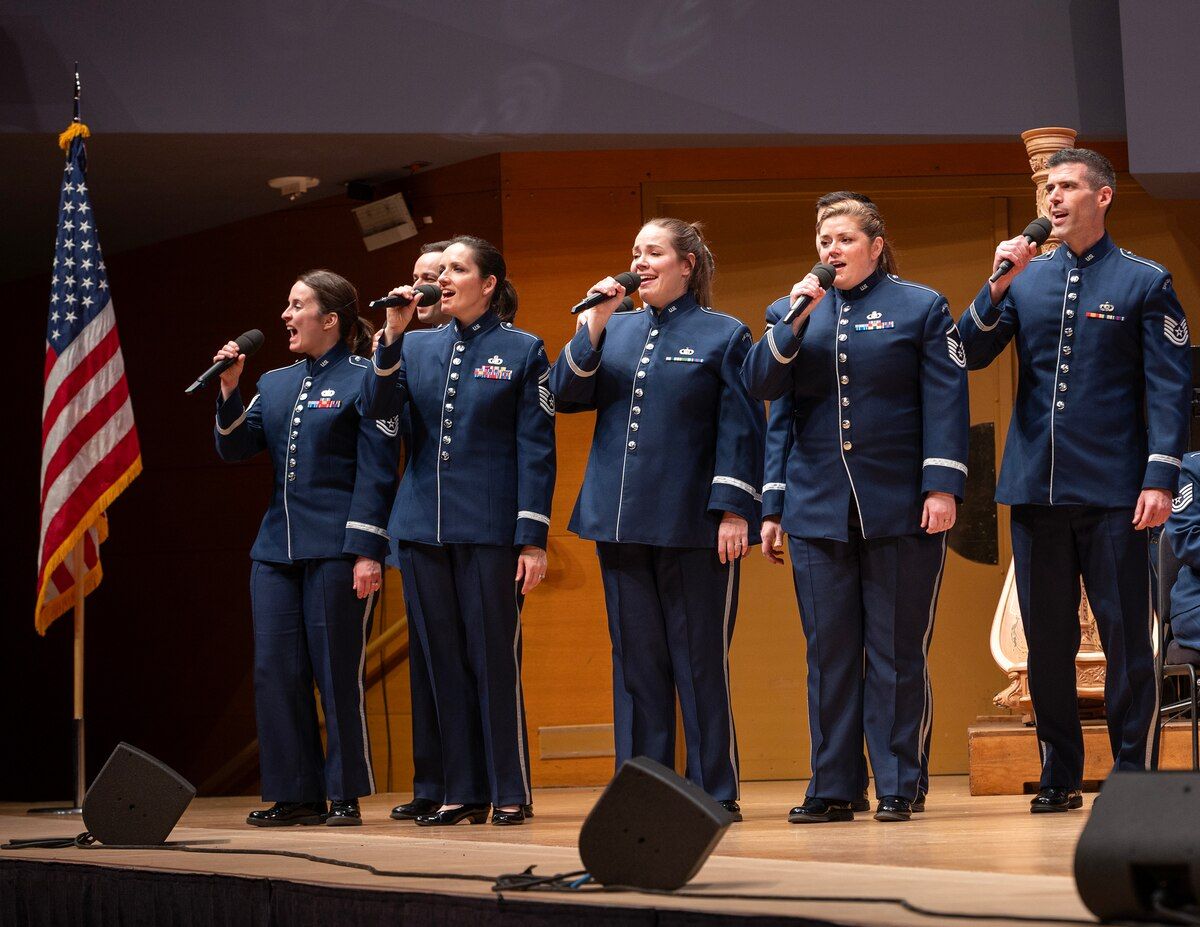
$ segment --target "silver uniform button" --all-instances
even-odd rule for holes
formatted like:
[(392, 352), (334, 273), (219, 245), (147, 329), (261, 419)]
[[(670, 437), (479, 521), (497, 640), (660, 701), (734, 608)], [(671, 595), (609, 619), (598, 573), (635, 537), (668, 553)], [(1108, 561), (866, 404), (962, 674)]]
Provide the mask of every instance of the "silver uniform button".
[(292, 452), (296, 452), (297, 445), (293, 443), (289, 446), (289, 450)]
[(297, 412), (301, 412), (303, 410), (303, 406), (299, 404), (298, 403), (295, 407), (295, 411)]
[(293, 424), (300, 424), (301, 420), (299, 417), (294, 417), (293, 420)]
[(450, 418), (446, 418), (443, 423), (446, 428), (452, 428), (453, 422)]
[(660, 333), (658, 329), (652, 329), (650, 333), (652, 337), (656, 336)]
[(846, 303), (844, 308), (848, 311), (848, 310), (852, 308), (852, 304)]
[(445, 403), (445, 410), (448, 411), (453, 411), (454, 408), (453, 403), (446, 402), (448, 403)]
[(1073, 328), (1068, 327), (1064, 330), (1064, 334), (1068, 337), (1073, 336)]
[(842, 342), (846, 341), (848, 337), (847, 334), (843, 333), (838, 335), (838, 340)]
[(456, 396), (456, 390), (453, 386), (447, 389), (447, 395), (451, 397)]
[(448, 451), (443, 451), (441, 454), (441, 458), (444, 462), (450, 460), (450, 455)]
[(1064, 355), (1069, 355), (1072, 353), (1072, 349), (1070, 345), (1068, 345), (1063, 347), (1063, 351)]
[(453, 439), (448, 435), (443, 435), (442, 440), (443, 444), (449, 445)]
[(628, 442), (628, 448), (632, 450), (637, 448), (636, 447), (636, 443), (635, 441), (632, 441)]
[(461, 353), (465, 350), (465, 346), (461, 343), (457, 343), (455, 347), (456, 351)]
[(1076, 312), (1072, 309), (1067, 309), (1066, 314), (1067, 318), (1073, 318)]
[(840, 376), (840, 381), (842, 385), (848, 385), (849, 381), (849, 377), (845, 375)]
[(308, 394), (306, 393), (302, 393), (299, 397), (300, 400), (305, 400), (308, 398)]
[(640, 414), (641, 410), (640, 406), (639, 406), (634, 405), (632, 409), (633, 414)]
[(636, 390), (635, 388), (635, 396), (639, 398), (643, 396), (644, 392), (641, 388), (637, 388)]
[(842, 311), (845, 315), (845, 313), (849, 313), (851, 307), (849, 305), (845, 305), (847, 306), (844, 306)]
[(306, 379), (304, 382), (304, 388), (306, 389), (311, 387), (312, 383), (311, 379)]
[(850, 402), (850, 401), (849, 397), (843, 397), (841, 403), (843, 407), (848, 406)]
[(641, 364), (645, 365), (649, 363), (651, 358), (644, 356), (641, 359)]
[(454, 357), (452, 363), (456, 366), (457, 366), (461, 364), (461, 358), (457, 357)]
[(293, 472), (289, 472), (288, 475), (288, 480), (290, 481), (294, 481), (296, 477), (295, 473)]
[(450, 373), (450, 376), (451, 380), (456, 381), (459, 379), (459, 375), (457, 371)]
[(637, 373), (637, 377), (640, 378), (644, 378), (646, 374), (644, 370), (639, 370)]
[(294, 430), (293, 430), (290, 435), (292, 438), (296, 438), (298, 436), (298, 432)]
[(636, 422), (634, 422), (629, 425), (631, 431), (637, 431), (639, 428), (639, 424)]
[(289, 461), (289, 466), (294, 467), (296, 466), (296, 459), (294, 458), (290, 458)]
[(852, 450), (852, 442), (847, 441), (842, 444), (843, 450), (848, 451)]
[(653, 349), (656, 343), (652, 342), (647, 342), (647, 343), (644, 349), (648, 351)]
[(1067, 391), (1068, 387), (1066, 383), (1060, 383), (1058, 387), (1059, 392), (1063, 392)]
[(1064, 363), (1060, 367), (1061, 372), (1065, 373), (1069, 372), (1069, 365)]
[(848, 420), (842, 420), (841, 426), (843, 430), (848, 430), (852, 423)]
[(1073, 301), (1077, 299), (1077, 294), (1073, 293), (1068, 293), (1068, 299)]
[(1069, 279), (1071, 283), (1075, 283), (1079, 281), (1079, 277), (1076, 273), (1075, 275), (1071, 275)]
[(1060, 400), (1056, 402), (1056, 408), (1059, 410), (1063, 410), (1065, 407), (1065, 402)]
[(848, 359), (846, 353), (839, 353), (838, 358), (840, 362), (845, 363)]

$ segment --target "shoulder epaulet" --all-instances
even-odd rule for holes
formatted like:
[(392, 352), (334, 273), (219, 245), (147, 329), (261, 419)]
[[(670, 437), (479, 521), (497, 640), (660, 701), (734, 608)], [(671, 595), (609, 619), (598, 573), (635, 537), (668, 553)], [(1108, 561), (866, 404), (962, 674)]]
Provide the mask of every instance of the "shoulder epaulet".
[(1036, 256), (1030, 260), (1030, 263), (1039, 262), (1043, 262), (1052, 259), (1054, 256), (1054, 252), (1050, 251)]
[(710, 315), (728, 320), (740, 326), (746, 324), (741, 320), (734, 316), (706, 307), (700, 306), (700, 310), (705, 313)]
[(349, 355), (348, 360), (352, 365), (362, 367), (368, 367), (372, 366), (372, 362), (368, 359), (357, 355)]
[(265, 371), (260, 375), (260, 379), (265, 377), (270, 374), (286, 370), (290, 370), (305, 362), (303, 357), (289, 365), (287, 365)]
[(505, 330), (513, 333), (523, 335), (536, 341), (542, 340), (537, 336), (531, 333), (515, 327), (512, 322), (503, 322), (500, 327)]
[(1134, 254), (1126, 249), (1122, 248), (1118, 248), (1118, 252), (1125, 258), (1130, 261), (1143, 265), (1155, 271), (1160, 275), (1170, 273), (1165, 267), (1157, 263)]

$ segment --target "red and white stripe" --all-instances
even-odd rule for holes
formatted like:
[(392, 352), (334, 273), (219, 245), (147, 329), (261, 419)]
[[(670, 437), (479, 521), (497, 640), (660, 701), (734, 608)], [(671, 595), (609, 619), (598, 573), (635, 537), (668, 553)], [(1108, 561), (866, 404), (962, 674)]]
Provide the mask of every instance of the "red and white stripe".
[(88, 574), (99, 565), (99, 545), (105, 537), (100, 517), (109, 500), (140, 470), (140, 453), (112, 303), (109, 299), (102, 310), (59, 356), (48, 342), (46, 355), (41, 478), (41, 526), (39, 549), (38, 629), (42, 630), (66, 607), (54, 601), (72, 593), (75, 581), (64, 561), (75, 544), (82, 539)]

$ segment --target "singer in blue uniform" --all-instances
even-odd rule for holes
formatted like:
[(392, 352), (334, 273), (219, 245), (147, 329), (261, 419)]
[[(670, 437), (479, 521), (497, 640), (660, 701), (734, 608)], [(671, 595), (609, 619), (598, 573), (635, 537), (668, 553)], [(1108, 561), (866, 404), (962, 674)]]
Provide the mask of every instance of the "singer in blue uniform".
[[(441, 807), (445, 790), (442, 769), (442, 757), (432, 685), (420, 635), (412, 632), (409, 636), (410, 699), (412, 723), (413, 799), (393, 808), (390, 816), (397, 820), (414, 820), (418, 817), (435, 812)], [(442, 271), (442, 255), (449, 241), (436, 241), (423, 245), (413, 267), (413, 286), (437, 283)], [(416, 320), (427, 326), (439, 327), (451, 320), (442, 312), (439, 300), (431, 305), (416, 307)], [(407, 453), (411, 448), (411, 425), (407, 409), (399, 417), (401, 439)], [(405, 607), (411, 624), (415, 624), (414, 611), (420, 604), (406, 600)], [(375, 335), (374, 349), (384, 333), (382, 328)], [(394, 558), (388, 558), (398, 568)]]
[[(862, 788), (862, 746), (865, 735), (879, 799), (877, 821), (908, 821), (920, 796), (932, 711), (927, 659), (946, 548), (945, 533), (953, 524), (966, 485), (969, 418), (965, 357), (946, 300), (935, 290), (898, 278), (882, 218), (870, 200), (847, 197), (819, 213), (816, 245), (822, 261), (835, 267), (834, 291), (828, 298), (813, 273), (768, 308), (766, 334), (750, 352), (742, 374), (753, 396), (782, 404), (786, 414), (773, 414), (771, 491), (773, 508), (783, 516), (763, 521), (763, 551), (772, 562), (783, 562), (775, 550), (787, 533), (798, 601), (807, 642), (809, 715), (813, 773), (805, 802), (788, 814), (794, 824), (851, 820)], [(782, 320), (801, 296), (809, 302), (792, 322)], [(787, 460), (782, 481), (777, 471), (780, 456)]]
[(1077, 707), (1075, 657), (1080, 643), (1078, 612), (1082, 575), (1106, 656), (1106, 715), (1115, 770), (1151, 769), (1157, 747), (1158, 684), (1151, 641), (1152, 610), (1147, 530), (1165, 523), (1188, 438), (1190, 364), (1188, 325), (1166, 268), (1117, 247), (1104, 228), (1116, 177), (1106, 158), (1088, 149), (1063, 149), (1049, 159), (1046, 195), (1053, 232), (1064, 245), (1040, 257), (1023, 236), (998, 245), (993, 268), (1008, 260), (1011, 269), (985, 285), (959, 321), (970, 369), (985, 367), (1013, 340), (1020, 368), (1017, 395), (995, 499), (1010, 506), (1017, 593), (1029, 652), (1029, 679), (1042, 762), (1040, 789), (1030, 806), (1035, 814), (1082, 807), (1083, 741)]
[(445, 791), (440, 809), (416, 818), (420, 826), (486, 822), (490, 803), (493, 825), (523, 824), (531, 796), (522, 687), (520, 612), (525, 596), (546, 577), (546, 547), (555, 474), (554, 402), (548, 386), (549, 366), (541, 339), (513, 326), (518, 301), (500, 252), (484, 240), (465, 236), (453, 239), (442, 255), (442, 310), (453, 321), (433, 330), (407, 331), (418, 300), (388, 310), (387, 328), (364, 384), (363, 414), (386, 418), (407, 410), (411, 433), (409, 461), (397, 492), (388, 528), (431, 679), (438, 720)]
[[(213, 360), (235, 359), (222, 374), (215, 429), (217, 451), (224, 460), (241, 460), (266, 450), (275, 469), (272, 498), (251, 552), (255, 698), (263, 798), (274, 806), (250, 813), (248, 823), (259, 826), (303, 824), (360, 825), (359, 797), (374, 793), (362, 678), (364, 654), (387, 545), (387, 506), (396, 485), (397, 425), (362, 417), (356, 405), (369, 362), (353, 352), (370, 350), (371, 328), (357, 313), (357, 293), (347, 280), (325, 269), (302, 274), (292, 287), (283, 317), (290, 350), (303, 357), (292, 366), (264, 373), (249, 404), (244, 403), (238, 385), (246, 361), (235, 342), (226, 343)], [(314, 680), (321, 696), (328, 744), (324, 755), (312, 691)]]
[(1179, 573), (1171, 592), (1170, 617), (1172, 636), (1165, 658), (1170, 663), (1200, 663), (1200, 505), (1194, 505), (1197, 490), (1200, 486), (1200, 453), (1188, 453), (1183, 458), (1178, 490), (1172, 502), (1172, 511), (1166, 523), (1166, 534), (1181, 565)]
[[(614, 658), (615, 736), (618, 766), (631, 755), (645, 755), (670, 767), (674, 763), (675, 697), (681, 706), (687, 751), (687, 776), (740, 819), (737, 746), (729, 690), (728, 653), (736, 615), (740, 560), (758, 537), (764, 412), (741, 385), (739, 371), (753, 338), (742, 321), (709, 309), (714, 261), (696, 226), (676, 219), (654, 219), (642, 228), (634, 243), (631, 270), (640, 275), (644, 310), (613, 314), (626, 292), (612, 277), (601, 281), (590, 291), (611, 297), (594, 308), (554, 364), (551, 385), (563, 411), (596, 410), (596, 425), (583, 485), (569, 527), (575, 534), (597, 542)], [(623, 688), (629, 699), (622, 711)]]

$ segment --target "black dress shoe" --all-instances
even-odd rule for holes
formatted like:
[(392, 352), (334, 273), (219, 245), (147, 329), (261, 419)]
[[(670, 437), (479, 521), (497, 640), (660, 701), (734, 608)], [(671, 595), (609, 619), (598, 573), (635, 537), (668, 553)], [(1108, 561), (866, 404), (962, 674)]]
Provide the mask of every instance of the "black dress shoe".
[(1040, 789), (1030, 804), (1030, 813), (1064, 812), (1070, 810), (1080, 809), (1083, 803), (1081, 791), (1057, 787), (1048, 787)]
[(247, 823), (254, 826), (266, 827), (300, 825), (319, 825), (325, 823), (327, 817), (326, 802), (276, 802), (271, 808), (252, 811), (247, 818)]
[(527, 819), (523, 809), (525, 807), (520, 805), (516, 811), (503, 811), (493, 806), (491, 824), (498, 826), (523, 825)]
[(520, 806), (522, 812), (526, 818), (532, 818), (534, 815), (532, 803), (524, 804)]
[(802, 805), (791, 809), (788, 818), (788, 822), (797, 824), (810, 823), (820, 823), (846, 821), (852, 821), (854, 817), (854, 812), (849, 801), (831, 800), (813, 797), (808, 797)]
[(926, 793), (918, 793), (917, 799), (911, 803), (911, 808), (912, 813), (924, 813), (926, 809)]
[(418, 817), (434, 813), (441, 807), (441, 802), (432, 799), (422, 798), (415, 798), (411, 801), (394, 807), (390, 814), (391, 818), (397, 820), (414, 820)]
[(456, 809), (441, 811), (436, 811), (430, 814), (421, 816), (416, 819), (416, 823), (420, 826), (452, 826), (466, 820), (471, 824), (482, 824), (487, 821), (490, 804), (465, 804)]
[(851, 801), (850, 804), (851, 810), (855, 812), (867, 812), (871, 810), (871, 802), (867, 791), (865, 789), (862, 794), (861, 798)]
[(874, 816), (875, 820), (883, 822), (897, 822), (910, 820), (912, 815), (912, 803), (906, 799), (898, 796), (883, 796), (880, 800)]
[(326, 826), (358, 826), (362, 824), (361, 815), (357, 799), (331, 801), (329, 813), (326, 819)]
[(739, 804), (736, 800), (722, 800), (718, 802), (731, 816), (733, 822), (741, 822), (743, 818)]

